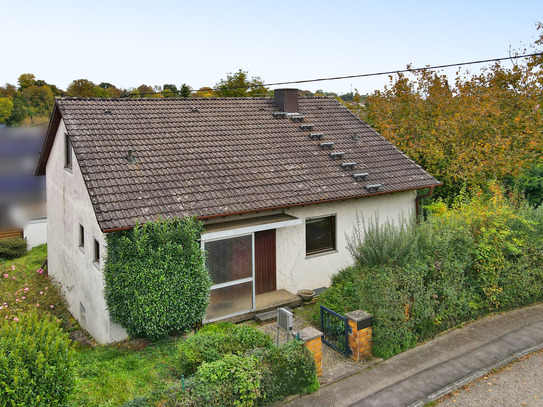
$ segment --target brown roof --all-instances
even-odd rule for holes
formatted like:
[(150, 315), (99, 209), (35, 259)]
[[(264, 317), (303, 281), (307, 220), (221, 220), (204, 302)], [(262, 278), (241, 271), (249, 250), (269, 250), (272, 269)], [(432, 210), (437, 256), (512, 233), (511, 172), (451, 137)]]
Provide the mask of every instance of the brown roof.
[[(44, 173), (49, 151), (61, 117), (64, 121), (69, 135), (101, 228), (105, 231), (133, 226), (136, 220), (142, 222), (162, 216), (167, 217), (194, 215), (204, 218), (224, 214), (245, 212), (422, 188), (441, 184), (333, 98), (308, 97), (299, 99), (299, 112), (306, 117), (301, 124), (288, 118), (275, 118), (274, 113), (279, 111), (272, 98), (104, 99), (57, 99), (37, 173)], [(334, 142), (334, 152), (346, 152), (341, 159), (330, 159), (330, 151), (319, 148), (320, 142)], [(311, 140), (308, 132), (299, 128), (302, 123), (315, 125), (312, 132), (324, 133), (322, 140)], [(366, 180), (355, 181), (353, 173), (370, 173)], [(367, 191), (364, 185), (383, 184), (379, 190)], [(340, 167), (342, 162), (357, 162), (354, 169)], [(126, 158), (131, 149), (136, 162), (130, 164)]]

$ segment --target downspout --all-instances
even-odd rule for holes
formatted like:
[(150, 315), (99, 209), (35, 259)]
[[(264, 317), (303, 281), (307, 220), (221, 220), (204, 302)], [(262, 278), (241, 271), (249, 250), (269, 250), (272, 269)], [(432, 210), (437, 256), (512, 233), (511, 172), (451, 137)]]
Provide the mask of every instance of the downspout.
[(434, 186), (430, 186), (429, 188), (429, 192), (427, 194), (421, 195), (417, 195), (416, 198), (416, 217), (417, 223), (419, 222), (420, 212), (420, 201), (425, 198), (432, 196), (433, 192)]

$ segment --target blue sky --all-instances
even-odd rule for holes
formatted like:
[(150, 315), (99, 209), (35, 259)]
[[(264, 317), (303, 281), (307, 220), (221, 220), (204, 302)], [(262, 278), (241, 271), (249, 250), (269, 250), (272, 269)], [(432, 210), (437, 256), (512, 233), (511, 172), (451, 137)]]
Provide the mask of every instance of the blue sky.
[[(64, 89), (75, 79), (85, 78), (97, 83), (104, 81), (123, 88), (136, 87), (142, 84), (155, 85), (187, 83), (193, 87), (212, 86), (231, 72), (242, 69), (269, 82), (276, 82), (401, 69), (411, 62), (415, 66), (434, 65), (507, 56), (510, 47), (517, 49), (532, 44), (537, 37), (536, 22), (543, 21), (543, 0), (495, 1), (362, 1), (189, 1), (148, 0), (144, 1), (56, 1), (0, 0), (4, 38), (0, 71), (0, 82), (16, 83), (19, 74), (29, 72)], [(364, 94), (382, 88), (388, 78), (380, 77), (305, 84), (299, 87), (311, 90), (321, 89), (343, 93), (355, 87)], [(471, 70), (477, 71), (481, 68), (475, 65)]]

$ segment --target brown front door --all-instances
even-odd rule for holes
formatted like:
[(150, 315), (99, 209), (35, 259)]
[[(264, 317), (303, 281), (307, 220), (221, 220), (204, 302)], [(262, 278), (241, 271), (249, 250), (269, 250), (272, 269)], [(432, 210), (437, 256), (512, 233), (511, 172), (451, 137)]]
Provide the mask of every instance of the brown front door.
[(255, 233), (255, 283), (256, 295), (276, 290), (276, 233), (275, 229), (272, 229)]

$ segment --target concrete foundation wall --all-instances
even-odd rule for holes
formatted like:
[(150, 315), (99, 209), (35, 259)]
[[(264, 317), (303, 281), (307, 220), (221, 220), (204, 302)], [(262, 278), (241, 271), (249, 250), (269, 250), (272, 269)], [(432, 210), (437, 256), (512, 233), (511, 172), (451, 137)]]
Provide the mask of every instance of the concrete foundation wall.
[[(48, 272), (55, 280), (61, 283), (72, 314), (89, 333), (100, 343), (108, 343), (124, 339), (127, 335), (123, 328), (111, 322), (103, 294), (103, 257), (106, 253), (106, 244), (104, 236), (98, 225), (82, 175), (74, 154), (72, 170), (65, 169), (65, 125), (61, 122), (46, 166), (48, 228), (47, 232), (48, 252)], [(100, 243), (101, 262), (97, 263), (93, 262), (94, 254), (94, 238)], [(79, 247), (80, 225), (84, 227), (85, 244), (83, 248)]]

